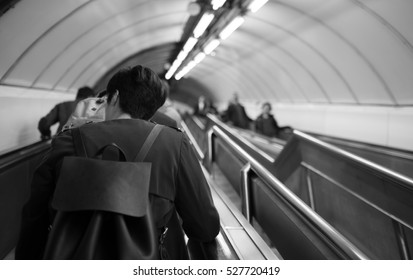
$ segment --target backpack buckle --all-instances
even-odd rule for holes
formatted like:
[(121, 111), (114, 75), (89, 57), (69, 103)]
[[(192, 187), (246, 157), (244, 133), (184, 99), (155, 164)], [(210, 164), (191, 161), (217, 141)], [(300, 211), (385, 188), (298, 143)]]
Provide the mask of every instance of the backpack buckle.
[(160, 236), (159, 239), (159, 243), (162, 244), (163, 244), (164, 241), (166, 237), (168, 229), (168, 227), (163, 227), (163, 231)]

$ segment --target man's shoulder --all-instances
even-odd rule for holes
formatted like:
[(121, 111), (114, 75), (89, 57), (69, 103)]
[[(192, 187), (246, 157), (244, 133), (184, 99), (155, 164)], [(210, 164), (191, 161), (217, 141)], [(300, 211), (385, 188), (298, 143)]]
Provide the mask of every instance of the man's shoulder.
[(72, 100), (73, 101), (65, 101), (57, 104), (56, 106), (61, 107), (74, 106), (72, 105), (76, 104), (76, 101)]
[[(116, 135), (120, 137), (124, 135), (139, 135), (142, 133), (146, 133), (151, 130), (156, 123), (149, 121), (137, 119), (118, 119), (106, 121), (86, 124), (81, 126), (81, 129), (84, 133), (97, 135), (102, 134), (112, 134)], [(181, 133), (180, 129), (174, 126), (159, 124), (163, 126), (164, 130), (169, 131), (169, 134), (176, 134)]]
[(154, 122), (158, 124), (159, 124), (174, 128), (178, 127), (178, 125), (177, 121), (164, 113), (159, 111), (157, 111), (151, 119)]

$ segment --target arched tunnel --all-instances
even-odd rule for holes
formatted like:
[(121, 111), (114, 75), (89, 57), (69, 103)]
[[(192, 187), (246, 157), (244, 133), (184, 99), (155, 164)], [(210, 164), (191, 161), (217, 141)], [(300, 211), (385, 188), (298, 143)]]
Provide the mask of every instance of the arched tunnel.
[[(105, 89), (110, 78), (121, 69), (141, 65), (150, 68), (169, 84), (171, 103), (184, 119), (183, 127), (194, 146), (208, 178), (226, 177), (226, 184), (237, 185), (230, 195), (238, 197), (236, 208), (244, 215), (242, 224), (251, 222), (257, 232), (264, 232), (263, 241), (269, 240), (269, 255), (277, 259), (411, 259), (413, 247), (413, 75), (413, 0), (270, 0), (266, 1), (246, 0), (77, 0), (65, 1), (43, 0), (7, 0), (0, 3), (0, 165), (2, 186), (0, 223), (13, 225), (13, 233), (5, 231), (2, 236), (8, 240), (0, 251), (4, 259), (14, 247), (19, 226), (10, 221), (18, 219), (23, 202), (27, 199), (29, 179), (39, 159), (33, 162), (26, 160), (22, 169), (11, 171), (19, 162), (8, 158), (40, 141), (38, 121), (58, 103), (74, 99), (78, 89), (87, 86), (99, 92)], [(260, 115), (263, 103), (269, 102), (278, 125), (293, 128), (293, 134), (280, 139), (259, 139), (248, 131), (235, 131), (220, 118), (227, 108), (235, 93), (250, 119), (254, 120)], [(211, 100), (217, 109), (217, 116), (193, 117), (194, 107), (201, 96)], [(221, 191), (213, 192), (214, 199), (221, 198)], [(276, 243), (289, 235), (292, 239), (287, 242)], [(272, 232), (282, 224), (286, 231)], [(222, 231), (231, 236), (231, 225)], [(223, 236), (220, 244), (231, 239)]]

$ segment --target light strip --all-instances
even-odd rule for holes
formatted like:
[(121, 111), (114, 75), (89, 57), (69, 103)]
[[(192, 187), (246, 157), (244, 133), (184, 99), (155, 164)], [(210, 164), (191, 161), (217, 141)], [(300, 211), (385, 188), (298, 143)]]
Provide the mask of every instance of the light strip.
[(225, 39), (229, 37), (241, 24), (245, 21), (243, 17), (239, 16), (234, 19), (223, 29), (219, 35), (220, 38), (224, 40)]
[(213, 19), (214, 18), (214, 14), (209, 13), (205, 13), (200, 20), (195, 28), (193, 32), (193, 34), (195, 38), (199, 38), (204, 32)]
[(198, 41), (199, 40), (193, 37), (189, 37), (187, 41), (183, 47), (183, 50), (188, 53), (189, 53), (196, 44)]
[(165, 79), (169, 80), (173, 75), (180, 65), (181, 65), (182, 61), (175, 60), (172, 65), (169, 69), (165, 75)]
[(206, 56), (206, 54), (202, 52), (201, 52), (197, 54), (194, 59), (195, 63), (197, 63), (197, 64), (201, 62)]
[(256, 0), (252, 2), (248, 7), (249, 10), (253, 13), (255, 13), (257, 11), (264, 5), (269, 1), (267, 0)]
[(189, 53), (183, 50), (181, 50), (176, 59), (176, 61), (179, 61), (181, 63), (187, 56), (188, 54)]
[(180, 72), (175, 75), (175, 79), (178, 80), (182, 78), (184, 76), (196, 66), (196, 63), (194, 61), (190, 61)]
[(205, 54), (209, 55), (215, 48), (219, 46), (220, 42), (218, 39), (215, 39), (213, 40), (206, 45), (204, 49)]
[(212, 0), (211, 4), (214, 11), (215, 10), (216, 10), (223, 6), (223, 4), (227, 1), (225, 0)]

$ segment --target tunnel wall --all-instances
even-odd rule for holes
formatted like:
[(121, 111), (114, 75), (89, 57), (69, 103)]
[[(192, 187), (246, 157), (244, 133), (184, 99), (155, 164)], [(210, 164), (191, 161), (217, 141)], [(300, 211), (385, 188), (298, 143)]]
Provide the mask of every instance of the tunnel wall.
[[(279, 125), (284, 126), (288, 125), (299, 130), (335, 137), (395, 148), (411, 151), (413, 151), (413, 135), (410, 128), (413, 122), (413, 107), (370, 106), (350, 105), (340, 105), (292, 104), (272, 103), (273, 113)], [(245, 106), (249, 116), (254, 120), (260, 113), (261, 109), (261, 105), (252, 100), (248, 101), (241, 101)], [(226, 106), (220, 106), (222, 109)]]
[[(0, 155), (8, 151), (31, 144), (40, 140), (40, 134), (37, 129), (37, 125), (40, 118), (48, 113), (57, 103), (68, 100), (74, 99), (74, 94), (54, 92), (41, 90), (36, 90), (18, 87), (0, 86), (0, 125), (1, 129), (0, 146)], [(51, 128), (53, 132), (57, 129), (57, 124)]]
[[(300, 130), (379, 145), (413, 151), (413, 135), (407, 130), (413, 122), (413, 107), (332, 105), (296, 104), (273, 103), (273, 112), (280, 126), (288, 125)], [(33, 143), (39, 140), (40, 135), (37, 129), (37, 124), (40, 118), (47, 114), (54, 105), (60, 102), (74, 99), (74, 93), (65, 93), (6, 86), (0, 86), (0, 126), (2, 130), (2, 136), (0, 140), (0, 153)], [(261, 103), (255, 100), (241, 100), (251, 118), (255, 119), (260, 112)], [(227, 103), (216, 104), (220, 111), (225, 110)]]

